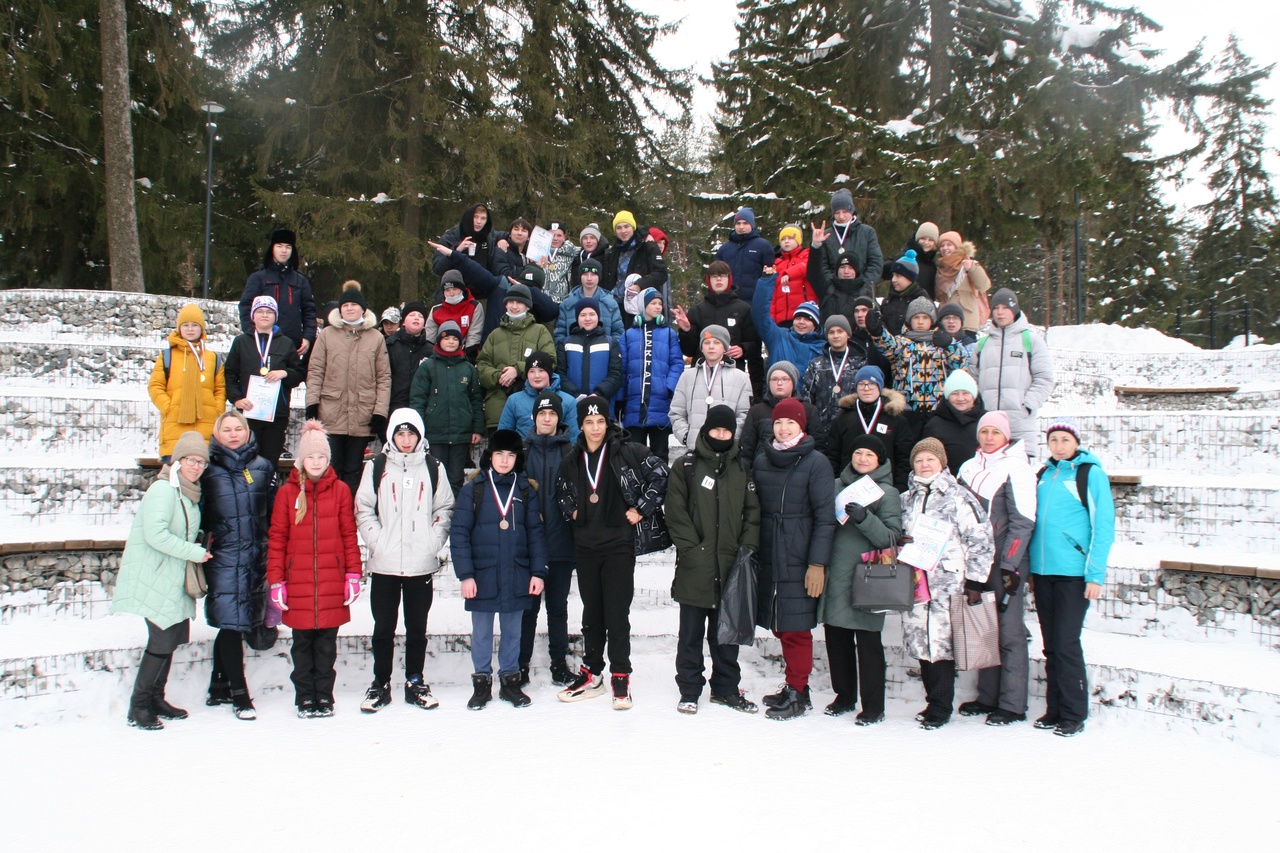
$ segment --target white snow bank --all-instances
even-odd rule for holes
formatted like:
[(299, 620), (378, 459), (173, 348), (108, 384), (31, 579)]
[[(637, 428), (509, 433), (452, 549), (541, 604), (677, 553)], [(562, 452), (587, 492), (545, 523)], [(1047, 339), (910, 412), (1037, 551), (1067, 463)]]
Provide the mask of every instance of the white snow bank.
[(1200, 350), (1195, 345), (1181, 339), (1168, 337), (1157, 329), (1147, 328), (1133, 328), (1112, 324), (1095, 323), (1084, 325), (1052, 326), (1046, 332), (1046, 341), (1052, 348), (1073, 350), (1137, 353), (1189, 352)]

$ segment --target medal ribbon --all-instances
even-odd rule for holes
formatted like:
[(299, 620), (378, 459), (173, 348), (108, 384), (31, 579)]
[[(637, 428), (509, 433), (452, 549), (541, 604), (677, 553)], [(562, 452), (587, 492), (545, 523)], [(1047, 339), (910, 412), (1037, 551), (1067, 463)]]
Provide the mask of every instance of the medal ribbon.
[(881, 413), (882, 405), (882, 398), (877, 400), (876, 408), (870, 420), (863, 419), (861, 408), (857, 402), (854, 407), (864, 430), (864, 434), (870, 435)]
[(274, 329), (267, 334), (266, 343), (264, 348), (259, 342), (261, 336), (260, 333), (255, 333), (255, 346), (257, 347), (260, 359), (261, 366), (265, 371), (269, 366), (269, 350), (274, 334)]
[[(832, 357), (829, 348), (827, 353), (830, 366), (833, 373), (834, 388), (839, 389), (841, 382), (842, 375), (850, 355), (851, 350), (846, 348), (838, 369)], [(840, 392), (836, 389), (835, 394)]]
[(707, 365), (704, 360), (703, 367), (703, 372), (704, 378), (707, 388), (708, 396), (714, 396), (713, 385), (724, 362), (717, 363), (713, 371), (708, 375)]
[(191, 341), (187, 341), (188, 345), (197, 361), (201, 375), (203, 374), (204, 366), (204, 361), (202, 356), (203, 344), (199, 350), (196, 347)]
[(606, 447), (602, 445), (599, 459), (593, 476), (589, 463), (589, 454), (584, 451), (584, 464), (589, 485), (592, 492), (597, 492), (606, 452)]
[(494, 482), (492, 468), (488, 473), (488, 478), (494, 497), (494, 501), (503, 520), (505, 520), (510, 510), (514, 497), (516, 483), (514, 478), (508, 495), (504, 503), (500, 498), (496, 484)]

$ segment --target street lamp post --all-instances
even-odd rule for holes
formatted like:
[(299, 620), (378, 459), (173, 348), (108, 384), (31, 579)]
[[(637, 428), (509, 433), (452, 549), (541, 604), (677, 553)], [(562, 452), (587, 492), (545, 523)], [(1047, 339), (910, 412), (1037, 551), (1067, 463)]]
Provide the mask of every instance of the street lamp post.
[(225, 107), (213, 101), (207, 101), (201, 104), (201, 108), (206, 114), (206, 126), (208, 134), (208, 159), (206, 183), (206, 216), (204, 242), (204, 260), (202, 294), (203, 299), (209, 299), (211, 226), (213, 163), (213, 150), (217, 126), (214, 117), (225, 112)]

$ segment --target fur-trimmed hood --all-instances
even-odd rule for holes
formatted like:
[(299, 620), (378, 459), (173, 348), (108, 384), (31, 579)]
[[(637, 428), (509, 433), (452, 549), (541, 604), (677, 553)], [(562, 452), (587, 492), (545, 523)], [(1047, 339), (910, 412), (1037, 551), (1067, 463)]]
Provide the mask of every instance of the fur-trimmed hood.
[[(350, 329), (344, 323), (341, 316), (340, 308), (335, 308), (330, 311), (326, 322), (329, 326), (341, 329)], [(363, 322), (359, 329), (361, 331), (366, 331), (374, 328), (379, 324), (376, 315), (369, 309), (365, 309), (364, 314)]]
[[(906, 403), (905, 396), (899, 391), (892, 389), (883, 389), (880, 396), (884, 401), (884, 413), (893, 416), (901, 415), (906, 409)], [(841, 397), (838, 402), (839, 408), (852, 411), (858, 401), (857, 394), (853, 393)]]

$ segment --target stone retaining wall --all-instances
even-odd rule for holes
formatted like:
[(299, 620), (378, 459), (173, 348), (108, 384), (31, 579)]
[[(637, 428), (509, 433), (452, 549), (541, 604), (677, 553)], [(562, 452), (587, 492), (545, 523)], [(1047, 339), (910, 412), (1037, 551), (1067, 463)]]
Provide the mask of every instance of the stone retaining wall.
[(155, 337), (157, 345), (176, 327), (176, 317), (182, 307), (193, 302), (201, 307), (205, 315), (207, 334), (212, 343), (221, 340), (227, 345), (240, 331), (238, 303), (160, 295), (78, 290), (34, 289), (13, 289), (0, 292), (0, 333), (16, 332), (27, 338), (52, 341), (65, 340), (91, 340), (105, 336)]

